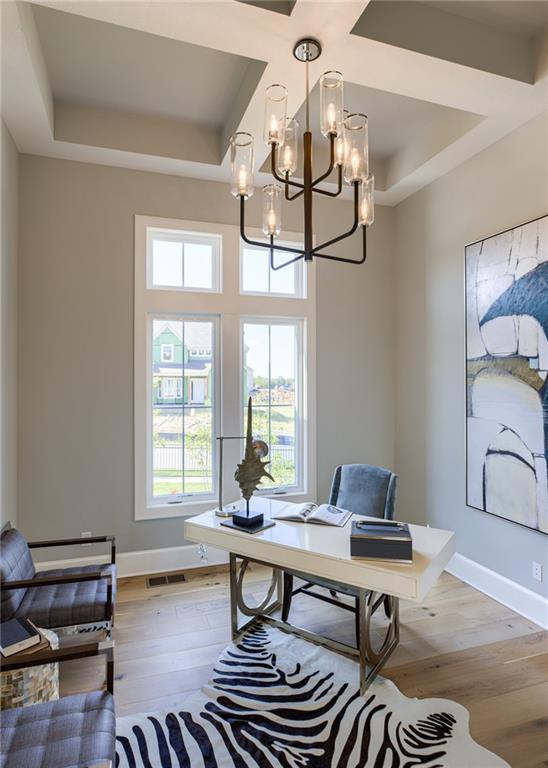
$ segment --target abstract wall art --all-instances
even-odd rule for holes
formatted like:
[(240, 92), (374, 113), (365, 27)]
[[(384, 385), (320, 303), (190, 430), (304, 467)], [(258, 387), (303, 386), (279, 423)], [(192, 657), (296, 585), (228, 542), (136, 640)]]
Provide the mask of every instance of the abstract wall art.
[(548, 484), (547, 480), (548, 432), (548, 215), (469, 245), (465, 248), (466, 266), (466, 368), (467, 392), (467, 505), (548, 534)]

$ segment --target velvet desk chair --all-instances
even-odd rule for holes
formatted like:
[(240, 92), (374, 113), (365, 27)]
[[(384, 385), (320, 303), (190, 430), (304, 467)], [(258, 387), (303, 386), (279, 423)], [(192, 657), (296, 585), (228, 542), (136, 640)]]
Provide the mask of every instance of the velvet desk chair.
[[(362, 464), (350, 464), (337, 467), (334, 474), (329, 501), (330, 504), (357, 514), (389, 520), (394, 520), (397, 476), (388, 469)], [(303, 576), (304, 584), (294, 589), (294, 575), (284, 572), (284, 581), (282, 615), (282, 620), (287, 621), (291, 607), (292, 597), (297, 594), (302, 593), (353, 612), (356, 620), (356, 642), (359, 647), (359, 617), (357, 609), (357, 600), (353, 594), (354, 603), (350, 604), (337, 599), (337, 592), (345, 594), (344, 589), (338, 584), (327, 580), (316, 578), (311, 582), (308, 577)], [(313, 587), (322, 587), (329, 590), (329, 595), (315, 591)], [(385, 602), (382, 597), (375, 606), (374, 610)]]

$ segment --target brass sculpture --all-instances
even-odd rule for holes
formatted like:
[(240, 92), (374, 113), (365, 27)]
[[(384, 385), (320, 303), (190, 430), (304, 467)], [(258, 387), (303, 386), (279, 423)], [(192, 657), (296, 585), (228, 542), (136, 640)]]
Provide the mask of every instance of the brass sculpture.
[(246, 507), (248, 517), (249, 515), (249, 502), (254, 492), (260, 483), (263, 477), (267, 477), (274, 482), (274, 478), (267, 472), (265, 468), (271, 462), (262, 460), (268, 453), (268, 446), (263, 440), (253, 440), (252, 423), (252, 397), (248, 398), (248, 412), (245, 455), (241, 463), (237, 464), (237, 469), (235, 473), (235, 479), (238, 483), (243, 497), (246, 501)]

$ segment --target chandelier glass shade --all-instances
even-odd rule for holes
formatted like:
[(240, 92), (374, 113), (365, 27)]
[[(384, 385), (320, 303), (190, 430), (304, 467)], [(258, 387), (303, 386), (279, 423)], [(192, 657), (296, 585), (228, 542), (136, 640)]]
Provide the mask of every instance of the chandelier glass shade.
[[(299, 125), (296, 119), (287, 115), (287, 90), (283, 85), (275, 84), (267, 87), (265, 102), (264, 141), (270, 148), (270, 171), (276, 182), (263, 187), (263, 206), (262, 229), (269, 242), (251, 240), (245, 233), (245, 202), (254, 192), (254, 142), (250, 133), (236, 132), (230, 139), (231, 173), (231, 193), (240, 200), (240, 233), (243, 241), (254, 246), (269, 249), (271, 269), (277, 270), (301, 260), (309, 263), (315, 257), (361, 265), (366, 260), (367, 230), (374, 222), (374, 177), (369, 173), (368, 122), (367, 116), (361, 113), (347, 113), (344, 108), (344, 84), (341, 72), (326, 71), (319, 80), (320, 104), (320, 132), (329, 143), (329, 163), (325, 172), (314, 179), (312, 163), (312, 134), (310, 127), (308, 64), (320, 55), (321, 47), (318, 41), (309, 38), (298, 41), (294, 48), (294, 56), (306, 65), (305, 129), (302, 136), (302, 151), (299, 145)], [(349, 229), (342, 234), (316, 246), (313, 241), (313, 199), (316, 194), (331, 197), (338, 197), (343, 189), (343, 180), (353, 188), (354, 220)], [(274, 245), (282, 230), (282, 197), (289, 202), (302, 198), (304, 213), (303, 248)], [(324, 252), (327, 248), (353, 235), (360, 227), (362, 231), (362, 255), (360, 260), (331, 255)], [(336, 171), (336, 189), (332, 190), (319, 186)], [(288, 253), (288, 258), (281, 264), (274, 265), (274, 250)], [(295, 179), (301, 150), (302, 154), (302, 182)]]

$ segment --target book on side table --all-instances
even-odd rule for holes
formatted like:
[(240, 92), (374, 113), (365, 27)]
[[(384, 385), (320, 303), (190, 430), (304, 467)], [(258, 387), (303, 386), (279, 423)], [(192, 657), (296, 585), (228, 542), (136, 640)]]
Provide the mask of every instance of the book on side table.
[(5, 658), (18, 654), (22, 654), (33, 653), (50, 647), (50, 642), (30, 620), (23, 618), (14, 618), (0, 623), (0, 652)]
[(313, 503), (304, 503), (297, 505), (294, 504), (288, 505), (287, 509), (282, 509), (276, 514), (272, 516), (273, 519), (335, 526), (340, 527), (344, 526), (348, 520), (352, 516), (352, 512), (327, 504), (317, 505)]

